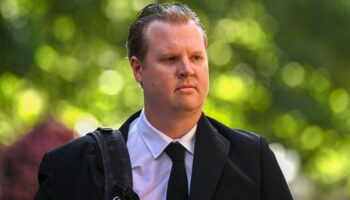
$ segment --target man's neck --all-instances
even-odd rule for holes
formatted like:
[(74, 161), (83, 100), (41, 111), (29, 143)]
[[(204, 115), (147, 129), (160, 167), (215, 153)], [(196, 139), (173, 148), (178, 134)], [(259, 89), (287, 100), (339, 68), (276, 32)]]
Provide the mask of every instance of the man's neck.
[(187, 112), (168, 112), (164, 111), (158, 112), (149, 110), (145, 108), (144, 111), (147, 119), (151, 124), (154, 127), (165, 134), (169, 137), (174, 139), (182, 137), (184, 135), (192, 129), (197, 123), (202, 113), (202, 110)]

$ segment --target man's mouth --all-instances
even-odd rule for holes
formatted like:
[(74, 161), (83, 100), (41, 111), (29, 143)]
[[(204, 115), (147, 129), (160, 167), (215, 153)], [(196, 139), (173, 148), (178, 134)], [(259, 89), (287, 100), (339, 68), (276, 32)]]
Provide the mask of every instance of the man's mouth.
[(179, 91), (186, 92), (186, 93), (191, 92), (197, 88), (193, 85), (182, 85), (175, 90)]

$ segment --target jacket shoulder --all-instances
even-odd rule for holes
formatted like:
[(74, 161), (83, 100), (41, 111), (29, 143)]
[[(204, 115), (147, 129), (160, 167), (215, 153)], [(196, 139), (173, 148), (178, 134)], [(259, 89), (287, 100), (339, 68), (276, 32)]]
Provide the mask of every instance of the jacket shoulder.
[(212, 125), (216, 128), (217, 132), (224, 137), (230, 142), (230, 149), (228, 166), (232, 166), (228, 169), (238, 170), (245, 181), (248, 177), (250, 183), (255, 183), (257, 192), (255, 193), (260, 195), (261, 199), (268, 199), (272, 200), (281, 199), (292, 200), (292, 197), (285, 179), (274, 154), (269, 147), (266, 139), (257, 134), (242, 130), (230, 128), (214, 119), (208, 117), (208, 119)]
[(260, 135), (248, 131), (237, 129), (231, 128), (212, 118), (207, 116), (207, 117), (210, 122), (217, 130), (217, 131), (227, 139), (231, 141), (235, 140), (239, 140), (240, 142), (244, 141), (249, 143), (250, 142), (256, 143), (256, 142), (260, 143), (261, 137)]
[(85, 155), (94, 154), (97, 152), (95, 140), (90, 136), (89, 135), (85, 135), (72, 140), (60, 146), (59, 146), (52, 150), (47, 153), (48, 156), (53, 157), (58, 159), (61, 158), (63, 159), (69, 157), (73, 157), (81, 155)]
[(251, 158), (255, 158), (262, 153), (263, 149), (267, 147), (268, 145), (266, 139), (255, 133), (243, 130), (231, 128), (223, 124), (212, 118), (208, 117), (208, 119), (213, 126), (214, 126), (218, 133), (219, 134), (229, 141), (231, 145), (231, 152), (233, 152), (237, 155), (250, 156)]

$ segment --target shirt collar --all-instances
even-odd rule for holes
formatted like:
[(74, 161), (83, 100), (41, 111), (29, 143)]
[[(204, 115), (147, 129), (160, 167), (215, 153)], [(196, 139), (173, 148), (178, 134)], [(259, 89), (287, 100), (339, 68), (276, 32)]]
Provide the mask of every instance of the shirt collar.
[(181, 138), (173, 139), (169, 137), (151, 125), (146, 116), (144, 113), (144, 109), (142, 111), (139, 118), (137, 127), (138, 131), (139, 134), (149, 150), (154, 158), (155, 159), (157, 159), (168, 145), (172, 142), (179, 142), (190, 154), (194, 154), (195, 132), (196, 132), (197, 124), (188, 132), (183, 136)]

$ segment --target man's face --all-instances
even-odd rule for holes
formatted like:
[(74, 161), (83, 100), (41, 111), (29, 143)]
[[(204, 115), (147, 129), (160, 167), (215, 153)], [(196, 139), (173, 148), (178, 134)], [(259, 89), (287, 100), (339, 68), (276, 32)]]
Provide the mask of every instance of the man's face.
[[(135, 57), (130, 60), (134, 71), (135, 79), (141, 83), (144, 91), (144, 97), (145, 109), (149, 109), (161, 111), (172, 111), (181, 112), (196, 111), (201, 110), (208, 93), (208, 85), (209, 81), (208, 72), (208, 63), (206, 50), (203, 35), (199, 28), (191, 21), (178, 24), (158, 21), (154, 21), (149, 26), (145, 34), (148, 48), (145, 58), (141, 62)], [(137, 69), (137, 62), (139, 66)]]

